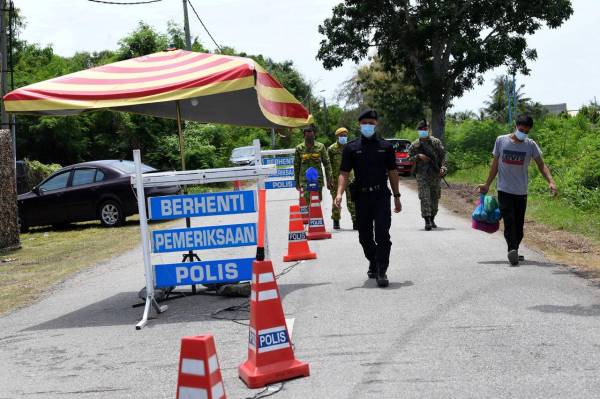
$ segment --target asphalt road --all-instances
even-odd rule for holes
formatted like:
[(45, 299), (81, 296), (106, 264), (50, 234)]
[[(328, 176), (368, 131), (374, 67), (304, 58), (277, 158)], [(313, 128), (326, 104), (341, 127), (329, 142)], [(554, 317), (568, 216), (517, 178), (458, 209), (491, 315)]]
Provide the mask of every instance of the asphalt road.
[[(500, 234), (488, 235), (471, 229), (468, 221), (443, 210), (437, 219), (440, 229), (424, 232), (416, 194), (402, 186), (404, 211), (393, 216), (390, 288), (380, 289), (365, 276), (367, 267), (355, 232), (348, 230), (334, 232), (333, 239), (309, 243), (319, 259), (300, 263), (279, 279), (286, 316), (294, 319), (293, 339), (297, 358), (310, 363), (311, 377), (287, 382), (276, 398), (600, 398), (600, 289), (527, 249), (521, 250), (527, 260), (518, 268), (507, 267), (504, 241)], [(246, 359), (248, 327), (226, 320), (215, 320), (210, 313), (243, 302), (243, 299), (198, 295), (168, 301), (169, 310), (155, 318), (140, 332), (134, 328), (142, 313), (136, 293), (145, 284), (140, 250), (135, 250), (83, 272), (65, 282), (38, 303), (0, 319), (0, 398), (175, 398), (180, 337), (208, 333), (214, 334), (228, 398), (242, 398), (254, 395), (237, 377), (237, 366)], [(280, 261), (286, 249), (288, 208), (295, 197), (295, 191), (269, 191), (268, 214), (272, 256), (277, 273), (289, 265)], [(204, 259), (253, 254), (251, 248), (202, 254)], [(232, 221), (231, 216), (202, 220), (202, 224), (231, 223), (253, 219), (251, 214)], [(248, 318), (247, 314), (224, 312), (223, 317)], [(341, 227), (352, 226), (346, 212)], [(330, 198), (323, 205), (328, 216), (331, 205)], [(176, 260), (172, 256), (154, 260)]]

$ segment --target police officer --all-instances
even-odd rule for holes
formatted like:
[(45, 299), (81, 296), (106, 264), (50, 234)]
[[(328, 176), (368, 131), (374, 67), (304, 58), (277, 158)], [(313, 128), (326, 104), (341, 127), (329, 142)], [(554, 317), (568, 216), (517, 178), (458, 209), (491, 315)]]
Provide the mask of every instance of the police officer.
[(378, 287), (387, 287), (389, 283), (386, 272), (388, 268), (391, 245), (389, 230), (391, 225), (390, 191), (387, 184), (388, 178), (393, 193), (394, 201), (394, 210), (397, 214), (402, 209), (400, 200), (399, 185), (399, 177), (396, 169), (394, 152), (391, 144), (375, 135), (375, 130), (379, 116), (375, 110), (367, 109), (360, 114), (358, 120), (360, 125), (361, 137), (348, 143), (343, 151), (335, 205), (340, 208), (343, 194), (347, 186), (350, 172), (354, 170), (355, 180), (351, 188), (352, 196), (355, 201), (359, 235), (359, 240), (369, 264), (368, 278), (376, 278)]
[(437, 228), (435, 221), (435, 217), (438, 211), (438, 205), (441, 194), (441, 190), (440, 179), (446, 175), (446, 152), (442, 143), (439, 139), (431, 136), (429, 131), (429, 127), (426, 121), (422, 119), (417, 126), (419, 138), (413, 142), (409, 150), (410, 159), (414, 162), (414, 171), (418, 187), (418, 194), (421, 205), (421, 214), (425, 222), (425, 230), (429, 231), (433, 228)]
[[(348, 130), (344, 127), (340, 127), (335, 131), (336, 142), (329, 147), (327, 151), (332, 168), (332, 181), (335, 186), (330, 190), (332, 196), (332, 200), (335, 200), (337, 193), (337, 185), (335, 185), (339, 178), (341, 160), (342, 156), (342, 152), (347, 142), (348, 136)], [(345, 190), (347, 207), (352, 219), (353, 230), (358, 230), (354, 203), (348, 189)], [(333, 228), (337, 230), (340, 229), (340, 216), (341, 209), (334, 206), (332, 209)], [(350, 179), (352, 182), (353, 176), (351, 173)]]
[(312, 125), (303, 128), (304, 142), (295, 147), (294, 162), (294, 173), (296, 189), (299, 191), (305, 187), (304, 197), (309, 204), (310, 193), (306, 189), (306, 170), (311, 167), (318, 171), (319, 197), (322, 201), (322, 189), (324, 181), (321, 165), (323, 166), (328, 190), (333, 186), (333, 181), (331, 177), (331, 166), (325, 145), (315, 140), (316, 130)]

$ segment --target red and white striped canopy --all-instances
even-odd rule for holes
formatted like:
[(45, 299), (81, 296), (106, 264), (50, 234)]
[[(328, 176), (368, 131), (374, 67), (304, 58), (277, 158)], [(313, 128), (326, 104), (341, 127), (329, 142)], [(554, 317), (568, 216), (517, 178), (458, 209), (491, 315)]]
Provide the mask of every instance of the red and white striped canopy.
[(3, 97), (6, 111), (14, 113), (54, 115), (73, 115), (92, 110), (108, 108), (117, 111), (131, 112), (175, 119), (177, 115), (175, 102), (179, 102), (182, 120), (262, 127), (299, 127), (311, 123), (312, 117), (301, 103), (255, 61), (248, 58), (174, 50), (148, 55), (85, 70), (33, 84), (13, 91)]

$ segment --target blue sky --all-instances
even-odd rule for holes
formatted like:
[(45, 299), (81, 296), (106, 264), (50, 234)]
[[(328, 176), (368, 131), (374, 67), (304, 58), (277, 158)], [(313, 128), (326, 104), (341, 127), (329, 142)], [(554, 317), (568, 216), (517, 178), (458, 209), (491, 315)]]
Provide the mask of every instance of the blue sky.
[[(318, 25), (331, 14), (331, 9), (339, 0), (191, 0), (218, 43), (252, 54), (264, 54), (278, 61), (292, 60), (307, 80), (313, 83), (314, 93), (324, 97), (331, 103), (340, 84), (352, 75), (355, 65), (351, 63), (327, 72), (315, 58), (321, 38), (317, 30)], [(133, 30), (140, 19), (164, 32), (168, 20), (179, 22), (183, 20), (182, 0), (163, 0), (157, 3), (138, 6), (124, 6), (97, 4), (84, 0), (15, 0), (15, 5), (21, 9), (28, 23), (22, 35), (28, 41), (52, 45), (58, 54), (68, 56), (77, 51), (91, 51), (116, 48), (118, 40)], [(518, 84), (525, 84), (524, 93), (534, 100), (547, 104), (566, 102), (569, 109), (576, 109), (600, 95), (600, 76), (598, 69), (600, 54), (595, 45), (600, 35), (600, 0), (573, 0), (575, 14), (558, 30), (543, 29), (530, 38), (530, 45), (538, 50), (538, 60), (531, 64), (531, 76), (517, 76)], [(493, 78), (503, 73), (502, 68), (485, 74), (486, 83), (454, 101), (454, 110), (479, 110), (491, 91)], [(192, 12), (189, 8), (190, 30), (209, 48), (215, 48)]]

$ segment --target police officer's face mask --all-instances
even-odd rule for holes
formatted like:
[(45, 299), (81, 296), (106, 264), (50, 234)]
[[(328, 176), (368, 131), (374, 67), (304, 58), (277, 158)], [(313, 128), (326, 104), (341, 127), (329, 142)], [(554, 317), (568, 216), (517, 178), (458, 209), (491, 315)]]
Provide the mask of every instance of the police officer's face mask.
[(361, 124), (360, 127), (361, 133), (364, 137), (369, 138), (373, 136), (375, 132), (375, 125), (365, 124)]

